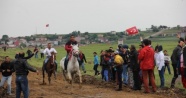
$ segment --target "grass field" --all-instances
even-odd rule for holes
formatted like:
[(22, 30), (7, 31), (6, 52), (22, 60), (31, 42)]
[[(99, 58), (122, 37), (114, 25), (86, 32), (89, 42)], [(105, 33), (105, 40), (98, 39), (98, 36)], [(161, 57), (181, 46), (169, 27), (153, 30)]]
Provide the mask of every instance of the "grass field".
[[(93, 67), (93, 52), (97, 52), (99, 54), (101, 50), (103, 50), (108, 49), (111, 45), (115, 49), (117, 48), (117, 44), (116, 43), (114, 44), (94, 44), (83, 46), (80, 47), (80, 51), (81, 49), (85, 55), (87, 60), (90, 63), (86, 63), (85, 65), (87, 72), (87, 74), (93, 75), (94, 74)], [(172, 50), (176, 47), (178, 39), (176, 38), (152, 38), (152, 44), (154, 48), (157, 44), (164, 46), (162, 47), (167, 50), (168, 50), (168, 54), (170, 55), (172, 54)], [(7, 56), (5, 55), (12, 57), (10, 58), (14, 58), (14, 57), (16, 53), (21, 51), (26, 52), (27, 50), (27, 48), (26, 48), (22, 50), (18, 48), (14, 49), (8, 49), (7, 52), (4, 52), (1, 48), (0, 52), (0, 56)], [(62, 56), (63, 58), (66, 54), (66, 53), (63, 46), (58, 46), (60, 47), (55, 47), (58, 53), (57, 52), (57, 56), (58, 66)], [(30, 60), (27, 61), (32, 65), (36, 67), (41, 67), (44, 59), (38, 58), (39, 59), (35, 59), (34, 57)], [(128, 40), (124, 42), (126, 43), (130, 46), (131, 44), (135, 45), (138, 50), (139, 43), (141, 42), (137, 39), (131, 39), (133, 40)], [(166, 70), (165, 76), (165, 80), (166, 86), (170, 87), (171, 78), (172, 80), (173, 75), (169, 75), (167, 71)], [(155, 69), (156, 83), (158, 87), (160, 84), (159, 77), (157, 69)], [(181, 82), (177, 82), (176, 86), (180, 88), (183, 88)], [(61, 72), (59, 66), (58, 67), (58, 72)], [(172, 65), (171, 68), (171, 72), (173, 73), (172, 69)], [(39, 56), (40, 58), (40, 53)], [(33, 48), (32, 49), (33, 51)]]

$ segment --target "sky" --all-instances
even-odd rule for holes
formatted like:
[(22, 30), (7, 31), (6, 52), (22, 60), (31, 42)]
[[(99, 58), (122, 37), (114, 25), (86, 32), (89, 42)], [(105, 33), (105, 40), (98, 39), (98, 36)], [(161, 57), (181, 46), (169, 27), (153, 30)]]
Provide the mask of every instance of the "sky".
[[(5, 34), (9, 35), (9, 37), (25, 36), (29, 36), (35, 34), (67, 34), (73, 31), (78, 30), (82, 32), (82, 33), (86, 32), (95, 33), (95, 32), (124, 31), (128, 28), (135, 26), (138, 28), (143, 30), (147, 28), (151, 27), (151, 25), (164, 25), (172, 27), (177, 25), (186, 26), (186, 0), (0, 0), (0, 38)], [(49, 24), (49, 27), (46, 27), (46, 24)]]

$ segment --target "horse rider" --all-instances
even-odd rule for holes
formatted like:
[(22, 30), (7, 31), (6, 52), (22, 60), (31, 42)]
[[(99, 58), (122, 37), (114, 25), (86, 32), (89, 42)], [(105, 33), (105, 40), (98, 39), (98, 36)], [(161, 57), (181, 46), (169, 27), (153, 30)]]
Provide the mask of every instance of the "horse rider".
[[(47, 48), (44, 48), (46, 49), (42, 52), (45, 54), (46, 54), (46, 59), (44, 61), (44, 68), (46, 68), (46, 65), (50, 57), (52, 52), (54, 52), (54, 55), (58, 53), (57, 52), (53, 47), (52, 49), (51, 43), (48, 43)], [(56, 68), (56, 72), (57, 70), (57, 61), (55, 59)]]
[(65, 49), (67, 53), (64, 64), (65, 66), (65, 72), (67, 69), (68, 62), (69, 60), (69, 56), (72, 50), (72, 46), (70, 45), (77, 45), (77, 41), (75, 40), (75, 36), (71, 35), (70, 38), (70, 39), (65, 45)]

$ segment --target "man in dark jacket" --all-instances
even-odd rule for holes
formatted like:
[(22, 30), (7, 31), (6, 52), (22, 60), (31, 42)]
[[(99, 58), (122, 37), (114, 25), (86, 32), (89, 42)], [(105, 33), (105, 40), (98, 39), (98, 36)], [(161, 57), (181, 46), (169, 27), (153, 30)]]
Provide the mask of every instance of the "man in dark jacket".
[(81, 69), (85, 72), (83, 73), (86, 73), (85, 67), (84, 60), (86, 64), (87, 63), (86, 58), (83, 52), (82, 54), (82, 51), (80, 51), (79, 56), (79, 65), (83, 68)]
[(6, 80), (7, 81), (8, 89), (7, 91), (8, 95), (11, 95), (11, 88), (12, 74), (14, 72), (12, 62), (11, 64), (10, 59), (7, 55), (5, 58), (5, 62), (2, 63), (0, 67), (0, 72), (2, 72), (2, 76), (0, 86), (1, 88), (4, 84)]
[(21, 92), (22, 90), (23, 92), (24, 98), (28, 98), (29, 94), (28, 81), (27, 76), (29, 72), (29, 70), (33, 72), (37, 72), (38, 75), (38, 70), (37, 70), (29, 65), (28, 64), (26, 60), (21, 58), (25, 57), (24, 56), (23, 53), (19, 53), (19, 58), (13, 61), (14, 68), (16, 75), (16, 98), (20, 98)]
[(139, 74), (140, 68), (138, 62), (138, 53), (134, 45), (131, 45), (130, 50), (130, 52), (129, 56), (130, 60), (129, 66), (132, 70), (133, 74), (133, 78), (134, 82), (133, 90), (141, 90), (141, 86)]
[(180, 39), (178, 42), (178, 43), (177, 47), (173, 50), (173, 52), (171, 56), (172, 65), (174, 73), (174, 77), (172, 78), (171, 87), (172, 88), (174, 88), (175, 82), (178, 77), (177, 65), (180, 58), (181, 53), (183, 45), (184, 45), (184, 39)]
[(123, 58), (124, 62), (122, 66), (123, 70), (122, 74), (123, 78), (123, 83), (126, 85), (128, 85), (128, 66), (129, 56), (128, 45), (123, 45), (122, 50), (122, 51), (119, 55)]

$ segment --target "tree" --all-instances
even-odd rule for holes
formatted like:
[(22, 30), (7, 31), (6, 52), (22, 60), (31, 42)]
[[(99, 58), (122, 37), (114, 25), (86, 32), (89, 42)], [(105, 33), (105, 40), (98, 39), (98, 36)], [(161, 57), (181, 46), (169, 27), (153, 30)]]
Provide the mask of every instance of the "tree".
[(25, 36), (25, 39), (28, 41), (26, 42), (31, 41), (31, 37), (29, 36)]
[(9, 39), (8, 35), (3, 35), (1, 40), (6, 42), (5, 43), (6, 45), (9, 40), (7, 39)]

